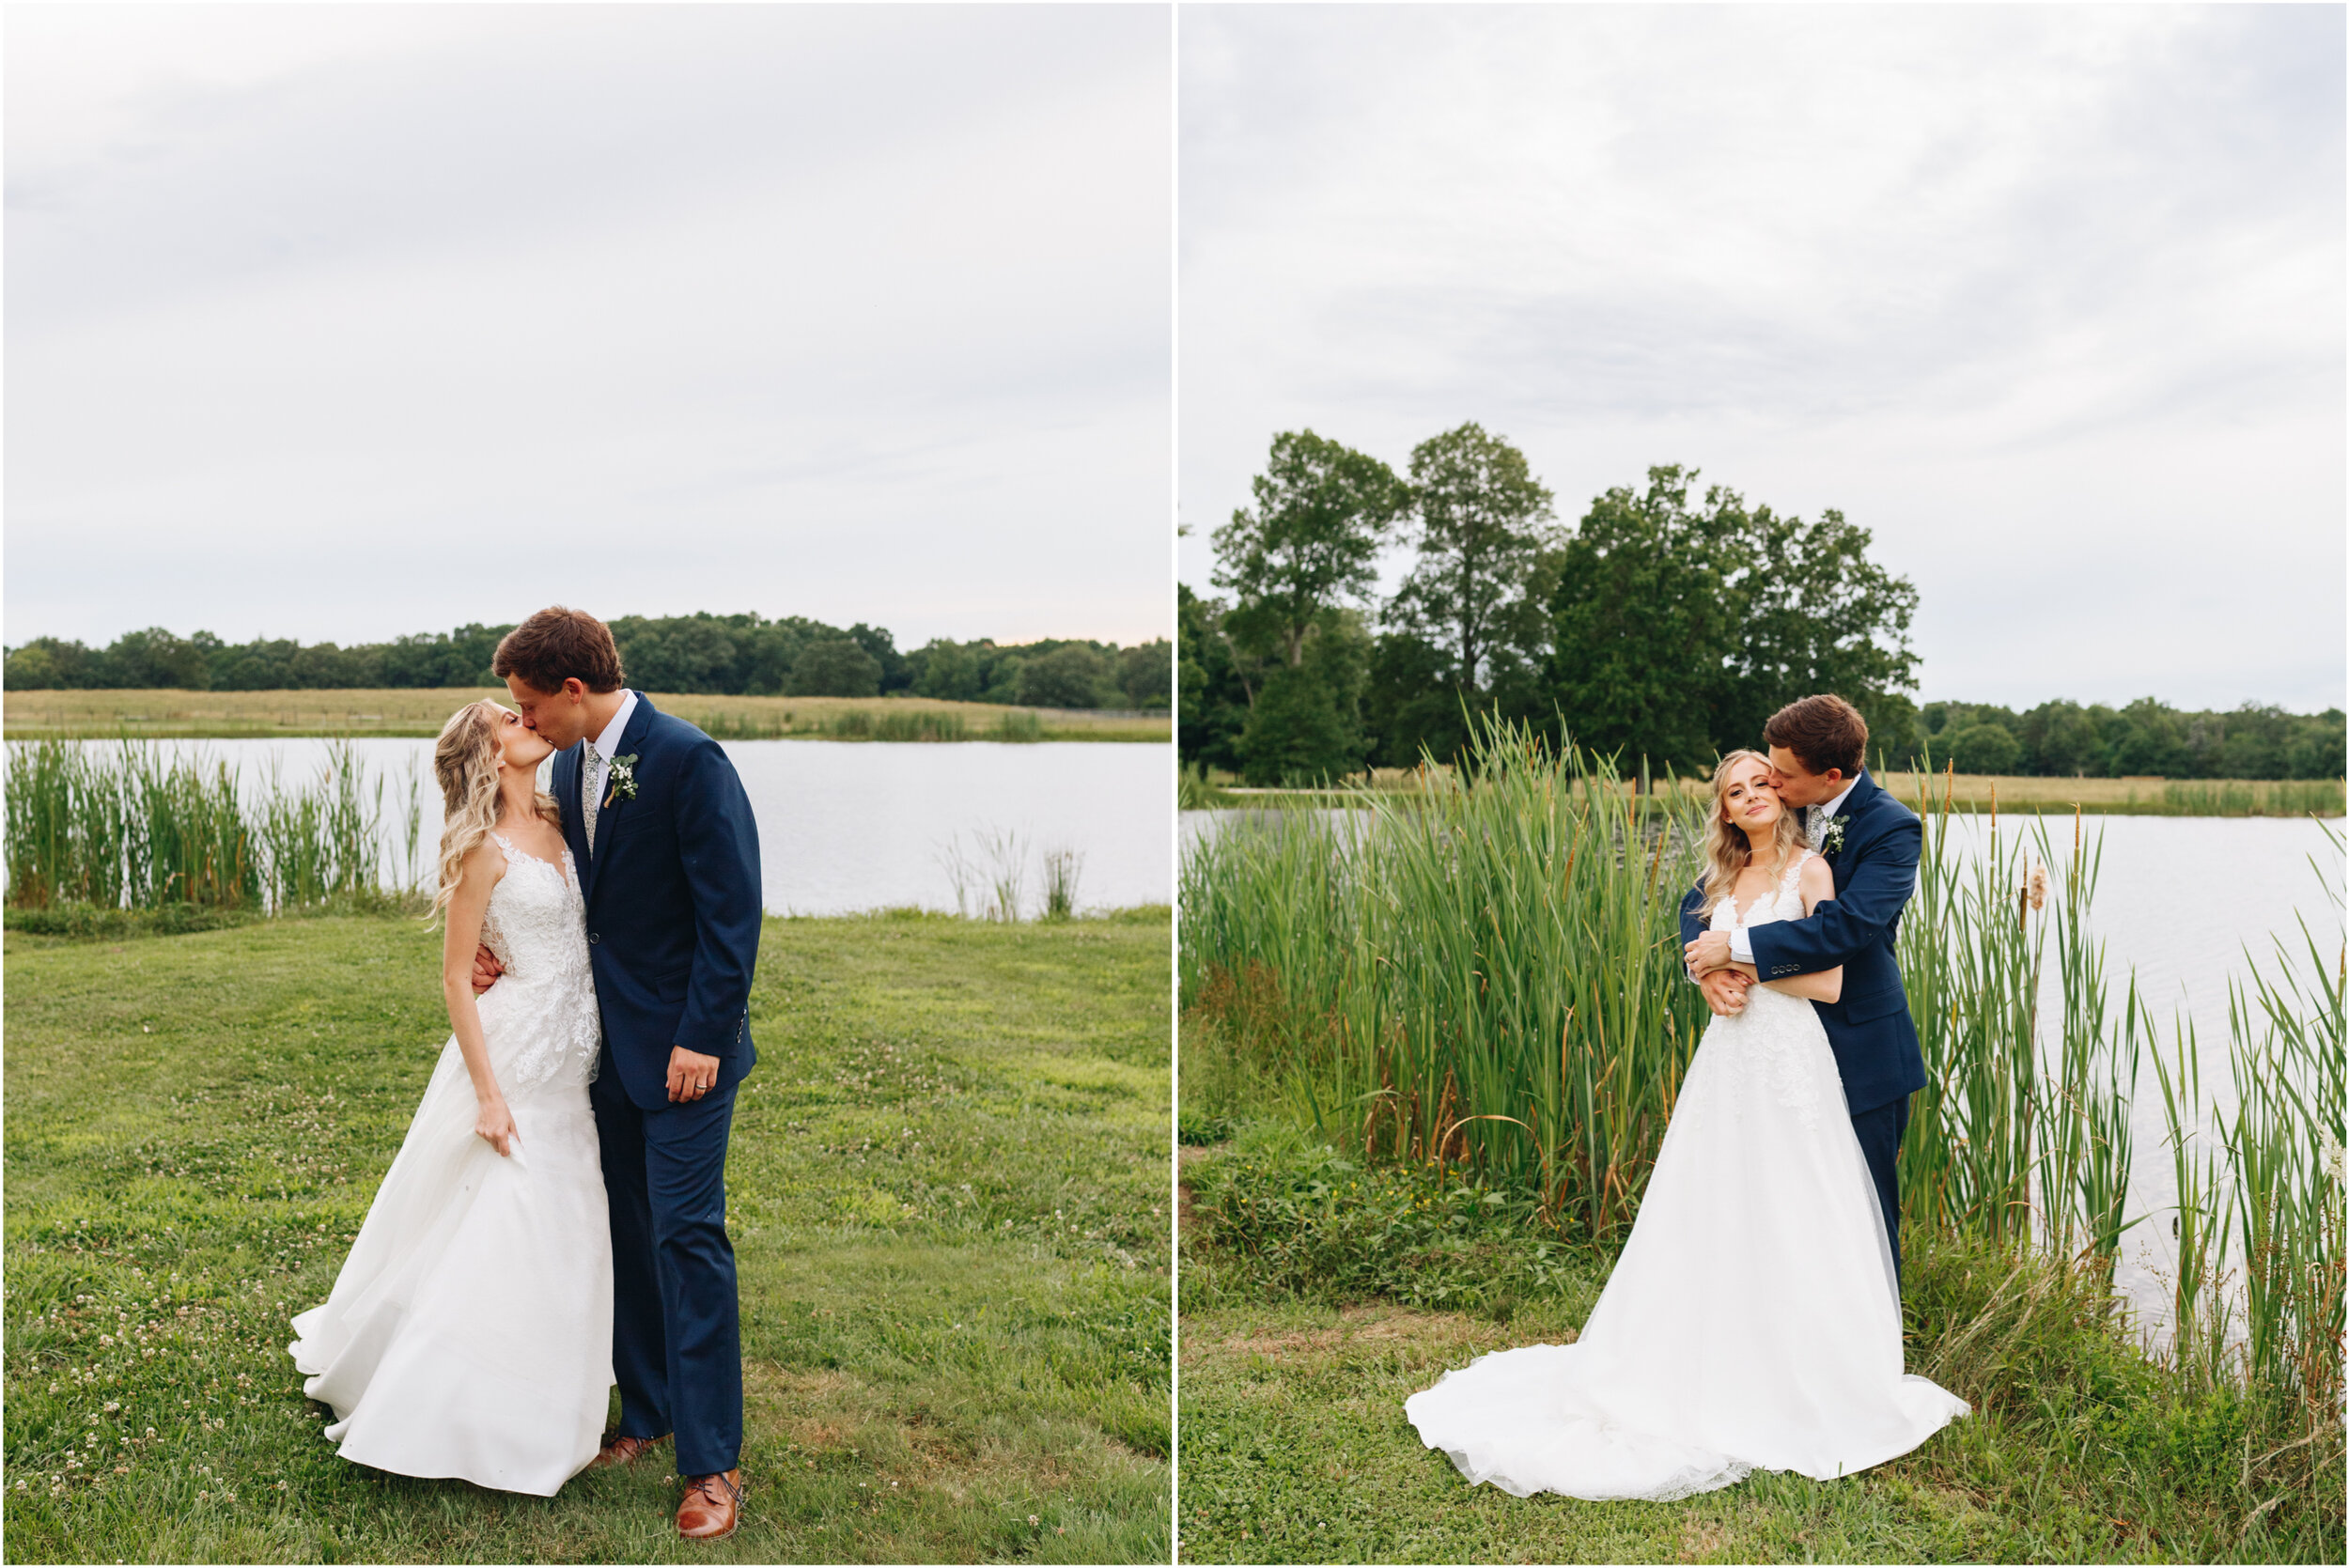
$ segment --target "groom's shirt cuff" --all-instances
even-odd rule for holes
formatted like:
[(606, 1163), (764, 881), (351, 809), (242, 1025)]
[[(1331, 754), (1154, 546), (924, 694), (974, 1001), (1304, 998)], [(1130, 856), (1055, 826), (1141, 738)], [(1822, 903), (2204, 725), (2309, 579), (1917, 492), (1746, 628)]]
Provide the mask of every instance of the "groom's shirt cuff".
[(1734, 961), (1750, 964), (1755, 963), (1749, 933), (1741, 928), (1732, 930), (1730, 937), (1730, 951)]

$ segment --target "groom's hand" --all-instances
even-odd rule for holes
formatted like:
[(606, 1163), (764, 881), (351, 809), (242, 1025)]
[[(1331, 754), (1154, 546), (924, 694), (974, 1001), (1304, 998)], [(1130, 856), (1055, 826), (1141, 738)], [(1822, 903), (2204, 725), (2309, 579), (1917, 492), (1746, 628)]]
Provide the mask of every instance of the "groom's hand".
[(704, 1096), (713, 1088), (720, 1065), (719, 1058), (691, 1051), (679, 1047), (673, 1047), (667, 1078), (668, 1097), (671, 1103), (691, 1103)]
[(1707, 931), (1684, 946), (1684, 955), (1688, 970), (1701, 979), (1709, 972), (1726, 968), (1733, 961), (1728, 933), (1718, 931)]
[(472, 988), (476, 997), (490, 988), (504, 972), (503, 966), (492, 952), (485, 945), (479, 945), (476, 950), (472, 979)]
[(1703, 975), (1698, 983), (1711, 1011), (1720, 1017), (1735, 1016), (1743, 1011), (1747, 1001), (1746, 992), (1752, 981), (1742, 972), (1733, 969), (1719, 969)]

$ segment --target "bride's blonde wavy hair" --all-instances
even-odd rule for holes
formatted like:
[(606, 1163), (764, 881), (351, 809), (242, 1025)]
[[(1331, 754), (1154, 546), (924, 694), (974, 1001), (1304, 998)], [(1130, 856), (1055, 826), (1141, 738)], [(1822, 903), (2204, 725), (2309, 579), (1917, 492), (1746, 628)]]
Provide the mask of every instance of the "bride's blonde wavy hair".
[[(444, 725), (434, 747), (434, 771), (443, 796), (444, 819), (440, 846), (438, 888), (429, 914), (436, 918), (451, 901), (461, 878), (463, 862), (494, 829), (501, 800), (497, 779), (500, 763), (498, 730), (504, 710), (492, 701), (481, 700), (459, 709)], [(549, 793), (536, 792), (537, 815), (559, 830), (562, 823), (558, 804)]]
[[(1749, 759), (1769, 767), (1768, 757), (1750, 750), (1739, 749), (1722, 755), (1714, 772), (1711, 817), (1705, 839), (1706, 874), (1703, 885), (1704, 899), (1701, 918), (1708, 920), (1723, 900), (1731, 896), (1737, 878), (1753, 860), (1750, 836), (1727, 819), (1724, 808), (1725, 788), (1733, 767)], [(1776, 824), (1773, 845), (1776, 874), (1782, 875), (1802, 839), (1794, 810), (1781, 803), (1781, 811)]]

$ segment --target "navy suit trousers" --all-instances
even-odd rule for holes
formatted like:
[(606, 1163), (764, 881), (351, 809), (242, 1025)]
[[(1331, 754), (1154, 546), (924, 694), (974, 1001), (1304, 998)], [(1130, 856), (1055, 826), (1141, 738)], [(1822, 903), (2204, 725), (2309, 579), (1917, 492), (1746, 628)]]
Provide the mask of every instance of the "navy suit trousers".
[(1910, 1116), (1910, 1095), (1904, 1094), (1890, 1103), (1852, 1115), (1851, 1122), (1877, 1191), (1896, 1273), (1901, 1263), (1900, 1207), (1897, 1178), (1897, 1157)]
[(589, 1093), (600, 1137), (614, 1268), (614, 1372), (621, 1395), (620, 1434), (649, 1438), (675, 1432), (677, 1471), (689, 1477), (734, 1469), (739, 1461), (743, 1415), (736, 1262), (724, 1224), (723, 1172), (737, 1088), (729, 1083), (695, 1101), (646, 1110), (632, 1102), (607, 1057)]

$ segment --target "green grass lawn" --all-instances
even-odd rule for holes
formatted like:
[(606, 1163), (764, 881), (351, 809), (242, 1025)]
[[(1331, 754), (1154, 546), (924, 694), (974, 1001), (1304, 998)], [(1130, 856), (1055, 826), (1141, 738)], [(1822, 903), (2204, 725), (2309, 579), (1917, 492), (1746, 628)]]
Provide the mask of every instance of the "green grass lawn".
[(768, 923), (751, 1012), (762, 1052), (738, 1110), (727, 1180), (740, 1273), (747, 1394), (745, 1524), (729, 1542), (688, 1548), (669, 1521), (677, 1492), (660, 1465), (578, 1478), (552, 1500), (373, 1473), (335, 1457), (285, 1352), (289, 1313), (323, 1299), (445, 1038), (434, 939), (414, 919), (335, 917), (114, 942), (7, 935), (6, 1531), (12, 1560), (1164, 1560), (1169, 1547), (1167, 910), (1094, 920), (1005, 927), (918, 914)]
[[(1179, 1536), (1187, 1562), (2341, 1560), (2341, 1478), (2302, 1479), (2274, 1508), (2260, 1505), (2291, 1482), (2247, 1447), (2259, 1422), (2230, 1391), (2191, 1389), (2144, 1358), (2078, 1279), (2044, 1268), (2015, 1276), (2007, 1258), (1975, 1245), (1911, 1239), (1904, 1292), (1910, 1370), (1936, 1376), (1977, 1407), (1909, 1455), (1838, 1483), (1761, 1471), (1736, 1486), (1672, 1503), (1592, 1503), (1548, 1495), (1524, 1499), (1466, 1483), (1444, 1455), (1425, 1449), (1403, 1414), (1405, 1399), (1483, 1354), (1528, 1343), (1570, 1341), (1596, 1300), (1611, 1261), (1542, 1240), (1523, 1212), (1457, 1182), (1361, 1167), (1284, 1123), (1238, 1119), (1228, 1105), (1187, 1113), (1184, 1149)], [(1192, 1033), (1185, 1031), (1186, 1100), (1191, 1096)]]

